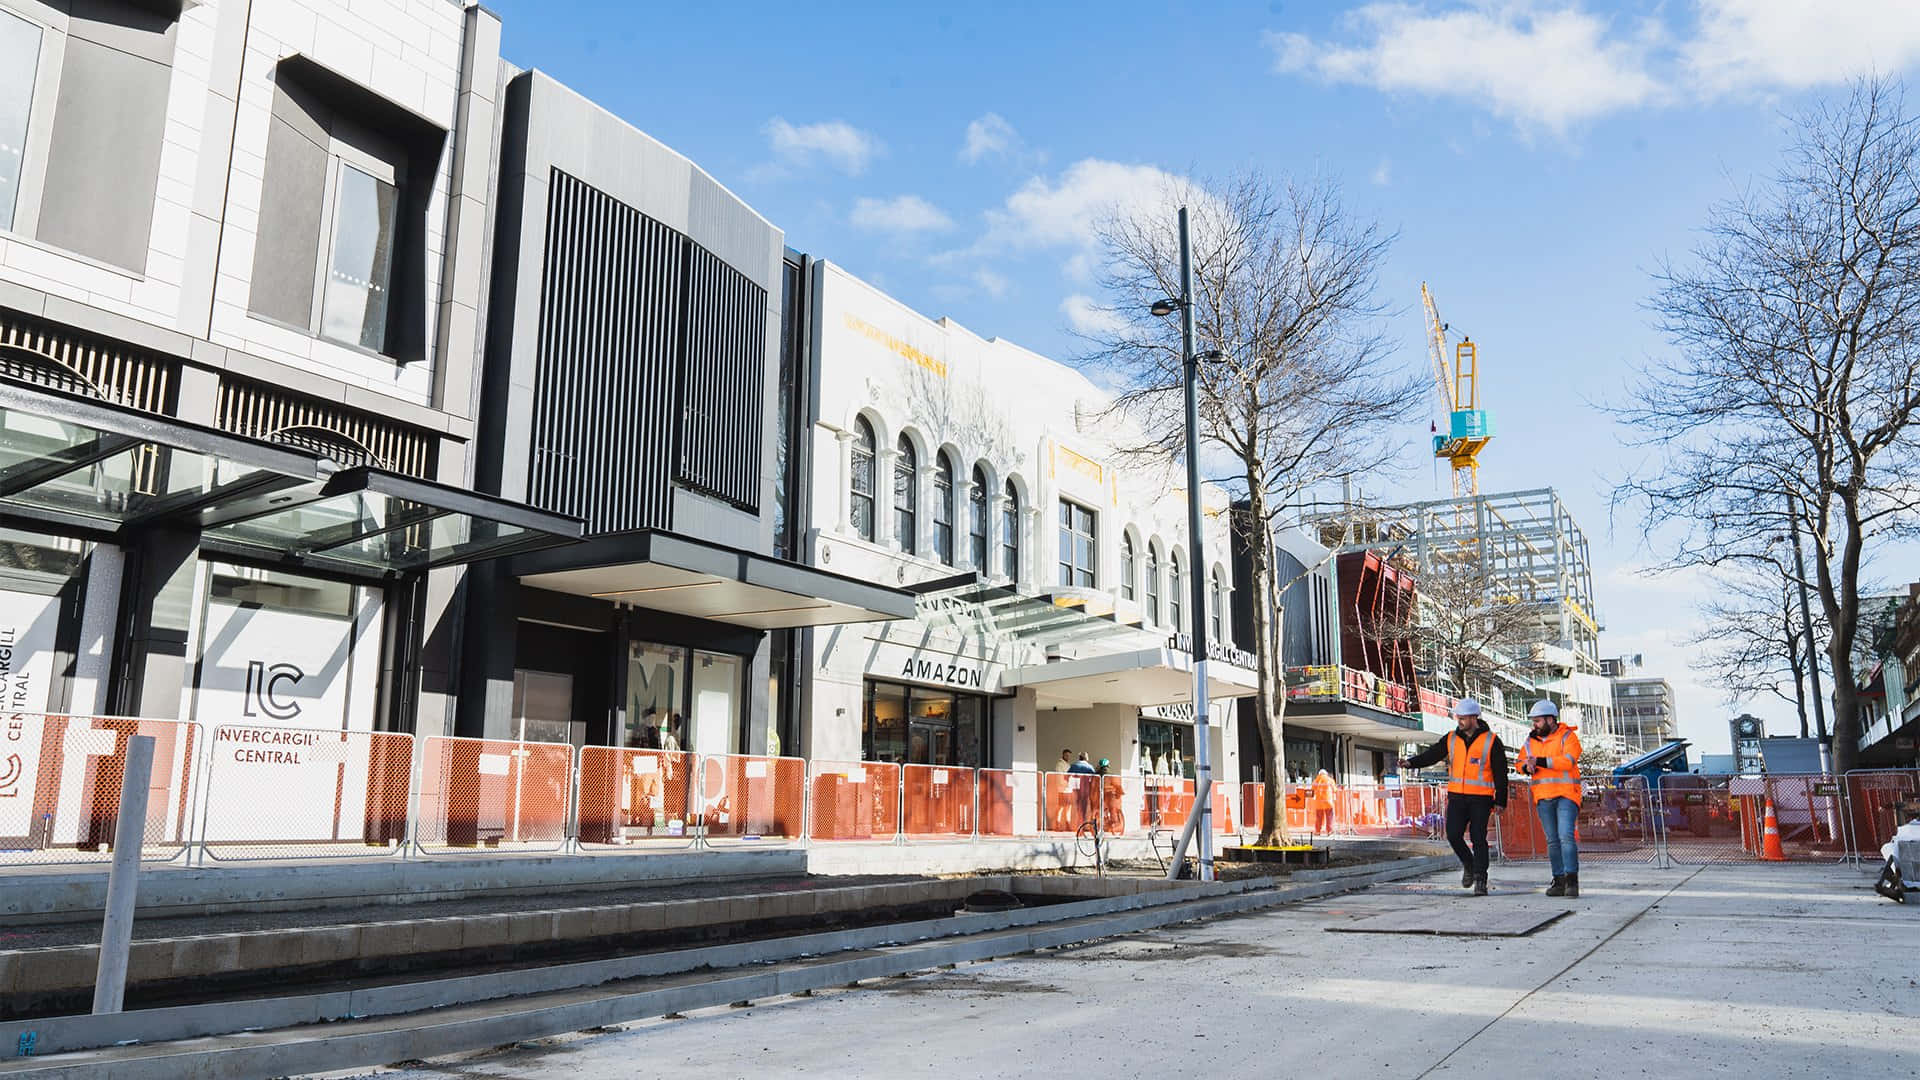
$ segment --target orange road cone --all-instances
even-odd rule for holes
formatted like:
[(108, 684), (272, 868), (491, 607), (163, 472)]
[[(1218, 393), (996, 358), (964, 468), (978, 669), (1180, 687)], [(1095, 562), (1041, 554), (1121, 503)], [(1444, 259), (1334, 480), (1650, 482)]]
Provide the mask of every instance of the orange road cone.
[(1774, 808), (1769, 797), (1765, 805), (1762, 858), (1766, 861), (1787, 861), (1782, 848), (1778, 828), (1778, 823)]

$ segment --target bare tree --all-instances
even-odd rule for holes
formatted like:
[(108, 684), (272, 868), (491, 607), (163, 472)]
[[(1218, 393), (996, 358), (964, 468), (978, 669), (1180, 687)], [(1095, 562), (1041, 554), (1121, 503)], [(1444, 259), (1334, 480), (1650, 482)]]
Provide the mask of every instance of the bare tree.
[[(1699, 607), (1704, 626), (1686, 642), (1698, 651), (1692, 664), (1724, 692), (1727, 705), (1738, 706), (1757, 697), (1770, 696), (1796, 705), (1802, 738), (1809, 735), (1807, 688), (1808, 659), (1794, 582), (1787, 566), (1755, 560), (1746, 567), (1729, 567), (1716, 578), (1716, 594)], [(1825, 636), (1825, 628), (1816, 618), (1816, 640)]]
[(1283, 515), (1313, 489), (1390, 467), (1399, 447), (1396, 429), (1420, 401), (1426, 383), (1399, 372), (1378, 320), (1377, 274), (1394, 236), (1352, 215), (1329, 180), (1277, 181), (1256, 172), (1217, 182), (1195, 182), (1163, 191), (1157, 206), (1109, 217), (1098, 230), (1105, 258), (1098, 273), (1108, 328), (1084, 335), (1088, 346), (1080, 361), (1100, 381), (1121, 387), (1114, 407), (1134, 417), (1147, 440), (1121, 452), (1184, 461), (1183, 364), (1178, 319), (1151, 317), (1153, 302), (1181, 295), (1176, 208), (1185, 204), (1192, 213), (1193, 314), (1196, 352), (1220, 352), (1221, 360), (1202, 365), (1197, 379), (1203, 473), (1245, 501), (1232, 523), (1250, 538), (1257, 687), (1255, 713), (1266, 785), (1262, 843), (1284, 837), (1282, 732), (1286, 699), (1277, 628), (1286, 615), (1275, 573), (1271, 537)]
[(1876, 78), (1860, 81), (1846, 101), (1817, 108), (1800, 118), (1782, 169), (1771, 182), (1715, 208), (1691, 260), (1662, 267), (1652, 308), (1673, 349), (1672, 357), (1649, 366), (1621, 414), (1658, 453), (1652, 470), (1625, 478), (1615, 499), (1644, 505), (1649, 535), (1674, 536), (1669, 565), (1723, 566), (1762, 559), (1785, 511), (1793, 514), (1809, 544), (1810, 579), (1830, 631), (1825, 647), (1832, 678), (1834, 768), (1843, 772), (1856, 764), (1860, 723), (1855, 667), (1863, 559), (1871, 546), (1914, 533), (1915, 418), (1920, 397), (1920, 121), (1906, 114), (1898, 85)]

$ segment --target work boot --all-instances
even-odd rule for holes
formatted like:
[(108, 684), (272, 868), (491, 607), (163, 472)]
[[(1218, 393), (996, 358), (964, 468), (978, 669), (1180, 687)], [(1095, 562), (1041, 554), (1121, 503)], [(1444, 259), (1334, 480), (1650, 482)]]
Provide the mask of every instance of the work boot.
[(1476, 874), (1472, 886), (1472, 895), (1477, 896), (1475, 897), (1488, 895), (1488, 882), (1485, 874)]
[(1567, 875), (1555, 875), (1550, 885), (1546, 890), (1545, 895), (1552, 897), (1559, 897), (1565, 895), (1567, 886)]
[(1572, 873), (1565, 876), (1565, 884), (1564, 897), (1571, 899), (1576, 899), (1580, 897), (1578, 877), (1578, 873)]
[(1472, 888), (1475, 883), (1476, 877), (1476, 873), (1470, 865), (1463, 869), (1463, 873), (1461, 884), (1462, 888)]

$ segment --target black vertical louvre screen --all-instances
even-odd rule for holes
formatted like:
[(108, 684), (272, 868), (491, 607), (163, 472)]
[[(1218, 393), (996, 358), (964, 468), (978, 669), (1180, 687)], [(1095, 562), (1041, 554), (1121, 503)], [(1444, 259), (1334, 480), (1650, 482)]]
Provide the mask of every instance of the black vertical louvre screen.
[(750, 512), (759, 509), (766, 346), (767, 292), (705, 249), (689, 244), (686, 348), (681, 386), (684, 394), (677, 480)]
[(687, 240), (657, 221), (556, 169), (550, 186), (529, 492), (534, 506), (583, 518), (590, 534), (671, 525), (671, 448), (675, 442), (682, 286)]

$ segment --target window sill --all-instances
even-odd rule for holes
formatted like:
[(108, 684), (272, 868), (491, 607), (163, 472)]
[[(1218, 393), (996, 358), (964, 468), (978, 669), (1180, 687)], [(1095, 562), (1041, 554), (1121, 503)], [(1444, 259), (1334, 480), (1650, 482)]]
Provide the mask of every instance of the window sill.
[(345, 351), (361, 358), (377, 361), (398, 370), (409, 366), (408, 362), (358, 345), (322, 336), (309, 327), (288, 323), (247, 309), (246, 319), (283, 331), (299, 335), (316, 344)]
[(0, 229), (0, 239), (46, 254), (70, 260), (79, 264), (124, 278), (133, 283), (143, 283), (147, 281), (146, 273), (96, 259), (90, 256), (48, 244), (28, 235)]

